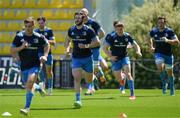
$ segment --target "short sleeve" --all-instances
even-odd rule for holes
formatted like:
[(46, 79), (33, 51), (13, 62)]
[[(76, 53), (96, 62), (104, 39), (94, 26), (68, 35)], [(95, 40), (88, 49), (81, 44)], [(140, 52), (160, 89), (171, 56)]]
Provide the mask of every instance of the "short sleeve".
[(20, 37), (16, 35), (12, 43), (11, 47), (17, 47), (21, 46)]
[(133, 40), (132, 36), (128, 35), (128, 42), (132, 44), (134, 44), (134, 38)]
[(47, 39), (44, 37), (39, 37), (39, 42), (40, 40), (39, 44), (40, 46), (44, 46), (49, 44)]
[(176, 35), (173, 30), (170, 30), (169, 32), (169, 36), (171, 39), (175, 39), (176, 37)]
[(112, 45), (112, 38), (110, 34), (107, 34), (105, 38), (105, 43), (109, 43), (107, 44)]
[(88, 35), (91, 40), (97, 39), (95, 38), (96, 36), (95, 32), (91, 29), (88, 30), (89, 35)]
[(49, 30), (49, 40), (54, 40), (54, 38), (55, 38), (52, 30)]
[(93, 22), (93, 28), (96, 34), (98, 34), (98, 33), (101, 28), (98, 22)]
[(149, 33), (149, 35), (152, 39), (154, 36), (154, 31), (152, 29)]

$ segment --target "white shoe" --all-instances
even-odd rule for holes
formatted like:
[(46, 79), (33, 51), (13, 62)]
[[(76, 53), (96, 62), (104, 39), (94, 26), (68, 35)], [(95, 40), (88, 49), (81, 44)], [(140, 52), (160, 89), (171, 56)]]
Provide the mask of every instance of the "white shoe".
[(77, 109), (79, 109), (83, 106), (82, 105), (81, 101), (77, 101), (74, 103), (74, 107)]
[(50, 96), (52, 95), (52, 88), (48, 88), (48, 92), (47, 95)]
[(86, 95), (93, 95), (94, 92), (93, 91), (88, 89), (85, 94)]
[(121, 93), (124, 94), (126, 93), (125, 90), (122, 90)]
[(39, 83), (40, 88), (41, 88), (40, 94), (43, 98), (46, 94), (46, 91), (45, 91), (43, 83)]
[(20, 113), (24, 115), (28, 115), (29, 111), (29, 109), (27, 108), (23, 109), (20, 109)]
[(130, 96), (129, 99), (131, 100), (135, 100), (137, 98), (134, 96)]

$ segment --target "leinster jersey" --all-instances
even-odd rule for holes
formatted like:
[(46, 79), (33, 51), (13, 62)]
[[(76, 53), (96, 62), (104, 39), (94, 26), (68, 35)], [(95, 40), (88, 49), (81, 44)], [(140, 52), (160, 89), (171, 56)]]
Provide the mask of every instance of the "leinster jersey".
[(165, 42), (164, 42), (162, 37), (166, 37), (167, 39), (172, 40), (176, 38), (176, 36), (174, 32), (171, 28), (166, 27), (163, 31), (160, 31), (159, 28), (153, 28), (150, 32), (150, 37), (153, 38), (153, 39), (155, 43), (155, 53), (161, 53), (165, 55), (170, 56), (172, 55), (172, 49), (171, 45)]
[(42, 38), (40, 34), (35, 32), (34, 31), (32, 36), (29, 36), (25, 35), (25, 31), (23, 31), (18, 33), (17, 33), (13, 41), (12, 46), (13, 47), (18, 47), (22, 45), (24, 41), (28, 42), (28, 46), (29, 47), (25, 48), (18, 53), (20, 58), (21, 64), (21, 70), (23, 71), (27, 69), (29, 69), (33, 67), (39, 67), (40, 63), (39, 57), (38, 55), (38, 51), (40, 47), (45, 47), (43, 46), (48, 45), (48, 41), (44, 38)]
[(91, 49), (90, 48), (80, 49), (78, 46), (78, 44), (90, 44), (92, 40), (94, 40), (96, 36), (93, 30), (87, 26), (86, 25), (82, 25), (84, 26), (80, 29), (77, 29), (77, 28), (75, 25), (71, 27), (68, 31), (68, 36), (72, 39), (73, 47), (73, 52), (72, 56), (75, 58), (81, 58), (88, 57), (92, 55)]
[(111, 52), (113, 56), (117, 56), (118, 58), (116, 59), (121, 59), (127, 56), (127, 46), (130, 42), (132, 44), (134, 43), (134, 39), (132, 39), (132, 37), (127, 33), (125, 33), (121, 36), (117, 36), (119, 35), (115, 32), (111, 32), (113, 33), (108, 34), (105, 39), (106, 43), (109, 44)]

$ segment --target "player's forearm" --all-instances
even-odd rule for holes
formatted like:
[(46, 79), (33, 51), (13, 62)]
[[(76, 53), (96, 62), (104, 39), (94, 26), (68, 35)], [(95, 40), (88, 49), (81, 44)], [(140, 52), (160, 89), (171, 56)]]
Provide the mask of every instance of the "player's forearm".
[(44, 48), (44, 56), (46, 56), (47, 57), (50, 49), (50, 45), (48, 43)]
[(14, 54), (19, 52), (24, 48), (21, 46), (17, 47), (11, 47), (11, 53), (15, 53)]
[(111, 57), (112, 56), (108, 49), (108, 47), (104, 46), (103, 49), (104, 53), (108, 56), (106, 57)]
[(49, 44), (51, 45), (55, 45), (56, 43), (56, 41), (54, 40), (48, 40)]
[(88, 44), (86, 44), (86, 46), (84, 47), (89, 48), (94, 48), (100, 46), (100, 41), (98, 40), (94, 41), (92, 43)]
[(176, 40), (171, 40), (167, 39), (166, 42), (167, 43), (168, 43), (172, 45), (178, 45), (179, 44), (179, 40), (178, 39)]
[(98, 35), (99, 39), (102, 39), (105, 35), (105, 33), (103, 29), (101, 29)]

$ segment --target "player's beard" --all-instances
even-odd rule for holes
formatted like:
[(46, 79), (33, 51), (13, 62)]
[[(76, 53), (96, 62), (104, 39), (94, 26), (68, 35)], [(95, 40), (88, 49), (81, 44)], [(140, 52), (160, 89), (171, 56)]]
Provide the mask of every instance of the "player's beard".
[(78, 23), (76, 22), (77, 27), (78, 26), (81, 26), (83, 23), (83, 21), (82, 21)]

